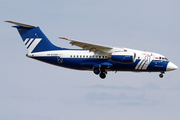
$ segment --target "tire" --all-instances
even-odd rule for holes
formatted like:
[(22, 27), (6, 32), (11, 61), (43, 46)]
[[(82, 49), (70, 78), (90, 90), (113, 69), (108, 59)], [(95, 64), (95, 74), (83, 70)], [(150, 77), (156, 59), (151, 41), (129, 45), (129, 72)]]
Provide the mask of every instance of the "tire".
[(96, 66), (93, 71), (97, 76), (100, 72), (98, 68)]
[(162, 78), (163, 78), (163, 74), (159, 74), (159, 77)]
[(100, 78), (104, 79), (106, 76), (107, 75), (103, 72), (102, 72), (99, 74)]

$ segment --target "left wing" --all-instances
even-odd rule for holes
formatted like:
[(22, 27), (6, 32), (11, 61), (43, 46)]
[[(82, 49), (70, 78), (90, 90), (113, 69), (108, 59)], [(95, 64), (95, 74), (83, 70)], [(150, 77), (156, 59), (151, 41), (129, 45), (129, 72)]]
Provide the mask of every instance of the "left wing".
[(60, 37), (58, 38), (70, 41), (70, 44), (73, 45), (80, 47), (84, 49), (86, 49), (90, 51), (91, 53), (91, 51), (97, 53), (101, 52), (105, 52), (106, 53), (112, 49), (114, 48), (112, 47), (99, 45), (88, 43), (75, 40), (67, 39), (69, 38)]

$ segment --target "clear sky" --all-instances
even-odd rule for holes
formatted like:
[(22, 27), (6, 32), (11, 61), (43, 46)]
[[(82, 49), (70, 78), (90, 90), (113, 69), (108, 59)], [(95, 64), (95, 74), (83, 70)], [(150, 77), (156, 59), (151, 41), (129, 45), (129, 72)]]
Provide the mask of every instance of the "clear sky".
[(9, 20), (40, 26), (41, 30), (45, 33), (52, 43), (62, 47), (74, 48), (66, 41), (58, 39), (58, 37), (67, 37), (77, 40), (119, 47), (124, 47), (155, 52), (165, 56), (176, 65), (180, 67), (179, 59), (180, 43), (180, 0), (174, 0), (108, 0), (45, 0), (0, 0), (0, 83), (0, 119), (3, 120), (121, 120), (180, 120), (180, 84), (179, 69), (175, 71), (165, 73), (163, 80), (159, 78), (159, 73), (144, 73), (122, 72), (115, 73), (109, 72), (106, 79), (102, 80), (91, 71), (79, 71), (58, 67), (34, 60), (26, 57), (27, 51), (16, 29), (12, 28), (12, 24), (3, 22)]

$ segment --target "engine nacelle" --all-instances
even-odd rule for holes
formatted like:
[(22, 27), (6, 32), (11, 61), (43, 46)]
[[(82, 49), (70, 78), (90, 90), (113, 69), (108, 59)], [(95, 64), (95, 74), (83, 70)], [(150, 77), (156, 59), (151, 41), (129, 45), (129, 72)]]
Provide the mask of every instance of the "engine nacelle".
[(111, 60), (116, 61), (114, 62), (127, 63), (131, 63), (135, 62), (135, 60), (136, 54), (133, 52), (115, 52), (111, 54)]

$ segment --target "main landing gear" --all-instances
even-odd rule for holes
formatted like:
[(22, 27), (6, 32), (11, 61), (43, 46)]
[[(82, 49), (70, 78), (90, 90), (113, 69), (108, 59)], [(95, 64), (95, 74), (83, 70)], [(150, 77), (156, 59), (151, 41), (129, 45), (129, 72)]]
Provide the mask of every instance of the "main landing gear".
[(107, 72), (105, 71), (106, 70), (101, 68), (100, 70), (98, 67), (94, 67), (93, 71), (97, 76), (99, 73), (100, 78), (104, 79), (106, 76)]
[(160, 73), (159, 76), (161, 78), (163, 78), (163, 74), (166, 73), (164, 71)]
[(93, 70), (96, 75), (97, 75), (101, 72), (100, 71), (98, 67), (95, 67), (94, 70)]
[(106, 77), (106, 73), (104, 72), (102, 72), (99, 74), (100, 78), (104, 79)]

